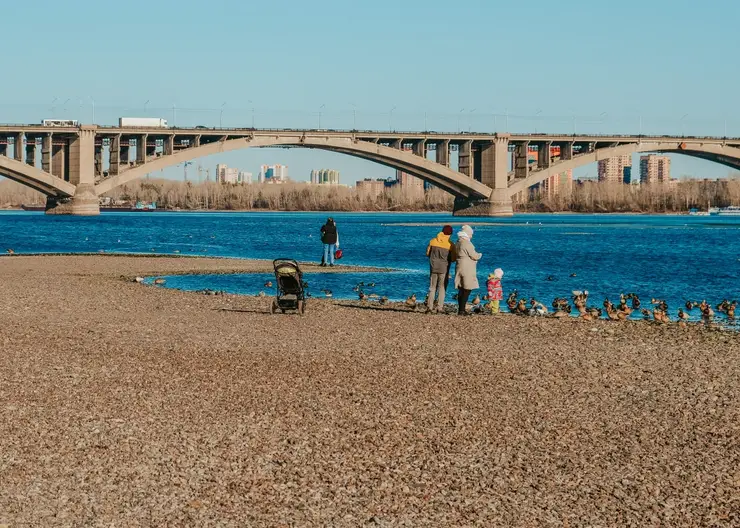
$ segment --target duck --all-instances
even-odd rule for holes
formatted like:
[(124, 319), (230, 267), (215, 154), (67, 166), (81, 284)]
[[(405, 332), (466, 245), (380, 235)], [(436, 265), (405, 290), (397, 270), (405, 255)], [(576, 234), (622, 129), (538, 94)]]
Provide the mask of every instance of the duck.
[(388, 300), (388, 298), (387, 296), (382, 296), (379, 300), (379, 302), (382, 306), (383, 305), (387, 304)]
[(506, 302), (508, 307), (511, 312), (515, 311), (516, 308), (518, 303), (517, 299), (518, 297), (518, 292), (515, 288), (509, 295)]
[(529, 311), (527, 307), (527, 303), (526, 299), (520, 299), (517, 303), (515, 307), (514, 312), (518, 315), (527, 315)]
[(416, 294), (413, 294), (407, 298), (405, 302), (407, 306), (415, 308), (417, 303), (417, 299)]
[(373, 282), (371, 282), (366, 285), (368, 286), (366, 287), (371, 288), (375, 287), (376, 284)]
[(364, 291), (360, 290), (359, 289), (358, 296), (360, 301), (364, 301), (368, 298)]
[(333, 293), (331, 290), (327, 289), (322, 289), (324, 290), (321, 290), (327, 298), (333, 297)]
[(737, 301), (733, 300), (728, 306), (726, 312), (727, 317), (731, 319), (735, 319), (735, 313), (737, 305)]
[(685, 306), (686, 310), (691, 311), (696, 305), (697, 304), (689, 300), (688, 299), (685, 303)]
[(260, 291), (258, 294), (258, 297), (265, 297), (266, 295), (264, 291)]
[(157, 278), (152, 282), (156, 285), (162, 285), (166, 283), (166, 280), (163, 278)]
[(530, 312), (529, 310), (530, 315), (544, 315), (548, 314), (548, 310), (546, 306), (540, 302), (532, 298), (530, 301)]
[(728, 300), (724, 299), (726, 300), (721, 301), (716, 307), (716, 311), (720, 313), (722, 313), (726, 312), (730, 304)]
[(472, 304), (475, 306), (479, 305), (481, 302), (481, 300), (480, 295), (476, 294), (476, 295), (472, 301)]
[(703, 308), (701, 309), (702, 315), (705, 319), (711, 319), (714, 315), (714, 311), (710, 305), (705, 302), (703, 302)]
[(272, 281), (267, 281), (264, 283), (264, 287), (268, 288), (272, 288), (273, 286), (273, 285)]
[(686, 321), (690, 319), (690, 317), (683, 309), (679, 308), (678, 313), (678, 318), (683, 321)]
[(643, 316), (644, 319), (646, 320), (650, 320), (651, 314), (652, 313), (648, 310), (643, 308), (640, 311)]
[(6, 250), (7, 254), (12, 255), (16, 254), (15, 253), (15, 251), (13, 249), (9, 248)]
[(576, 273), (572, 273), (571, 272), (570, 277), (573, 278), (577, 277), (577, 274)]
[(660, 323), (666, 323), (670, 322), (670, 319), (667, 313), (661, 310), (657, 307), (653, 309), (653, 316), (654, 320)]

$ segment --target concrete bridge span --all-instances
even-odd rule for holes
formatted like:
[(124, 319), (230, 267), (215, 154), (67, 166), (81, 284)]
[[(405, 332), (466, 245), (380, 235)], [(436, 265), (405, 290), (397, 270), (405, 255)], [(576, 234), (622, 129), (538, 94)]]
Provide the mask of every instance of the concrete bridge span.
[[(74, 127), (47, 127), (39, 125), (0, 125), (0, 173), (48, 195), (48, 212), (71, 214), (98, 214), (98, 196), (150, 173), (200, 157), (244, 148), (289, 147), (319, 149), (354, 156), (407, 172), (455, 195), (455, 214), (463, 216), (508, 216), (513, 213), (512, 197), (553, 175), (610, 157), (641, 152), (679, 153), (723, 164), (740, 170), (740, 138), (608, 135), (508, 134), (413, 132), (271, 129), (156, 128), (108, 127), (89, 125)], [(530, 149), (541, 153), (534, 168), (529, 163)], [(451, 151), (457, 151), (457, 170), (450, 167)]]

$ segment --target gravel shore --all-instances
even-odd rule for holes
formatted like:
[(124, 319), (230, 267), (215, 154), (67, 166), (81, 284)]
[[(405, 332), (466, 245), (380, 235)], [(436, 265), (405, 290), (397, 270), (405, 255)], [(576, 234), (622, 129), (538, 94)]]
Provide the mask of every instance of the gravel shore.
[(310, 300), (305, 316), (267, 314), (270, 299), (233, 296), (208, 296), (135, 284), (121, 277), (196, 272), (272, 271), (269, 262), (216, 259), (93, 256), (0, 257), (0, 526), (35, 526), (740, 526), (740, 335), (700, 327), (493, 316), (458, 317), (415, 313), (404, 306), (382, 307), (342, 301)]

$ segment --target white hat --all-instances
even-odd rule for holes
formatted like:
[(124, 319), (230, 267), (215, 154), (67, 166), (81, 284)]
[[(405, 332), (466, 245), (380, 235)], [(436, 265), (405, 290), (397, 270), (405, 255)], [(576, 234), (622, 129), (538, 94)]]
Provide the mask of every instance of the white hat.
[(496, 268), (494, 271), (494, 276), (498, 279), (499, 279), (503, 278), (504, 274), (503, 270), (500, 268)]

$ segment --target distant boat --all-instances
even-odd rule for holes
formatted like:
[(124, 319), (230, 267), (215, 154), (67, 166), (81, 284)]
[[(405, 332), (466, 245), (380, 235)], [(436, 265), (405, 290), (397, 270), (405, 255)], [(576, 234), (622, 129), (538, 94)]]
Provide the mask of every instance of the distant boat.
[(697, 209), (693, 208), (689, 210), (689, 215), (696, 216), (708, 216), (710, 213), (706, 211), (701, 211)]
[(715, 216), (740, 216), (740, 206), (730, 206), (722, 208), (713, 207), (709, 209), (709, 214)]

